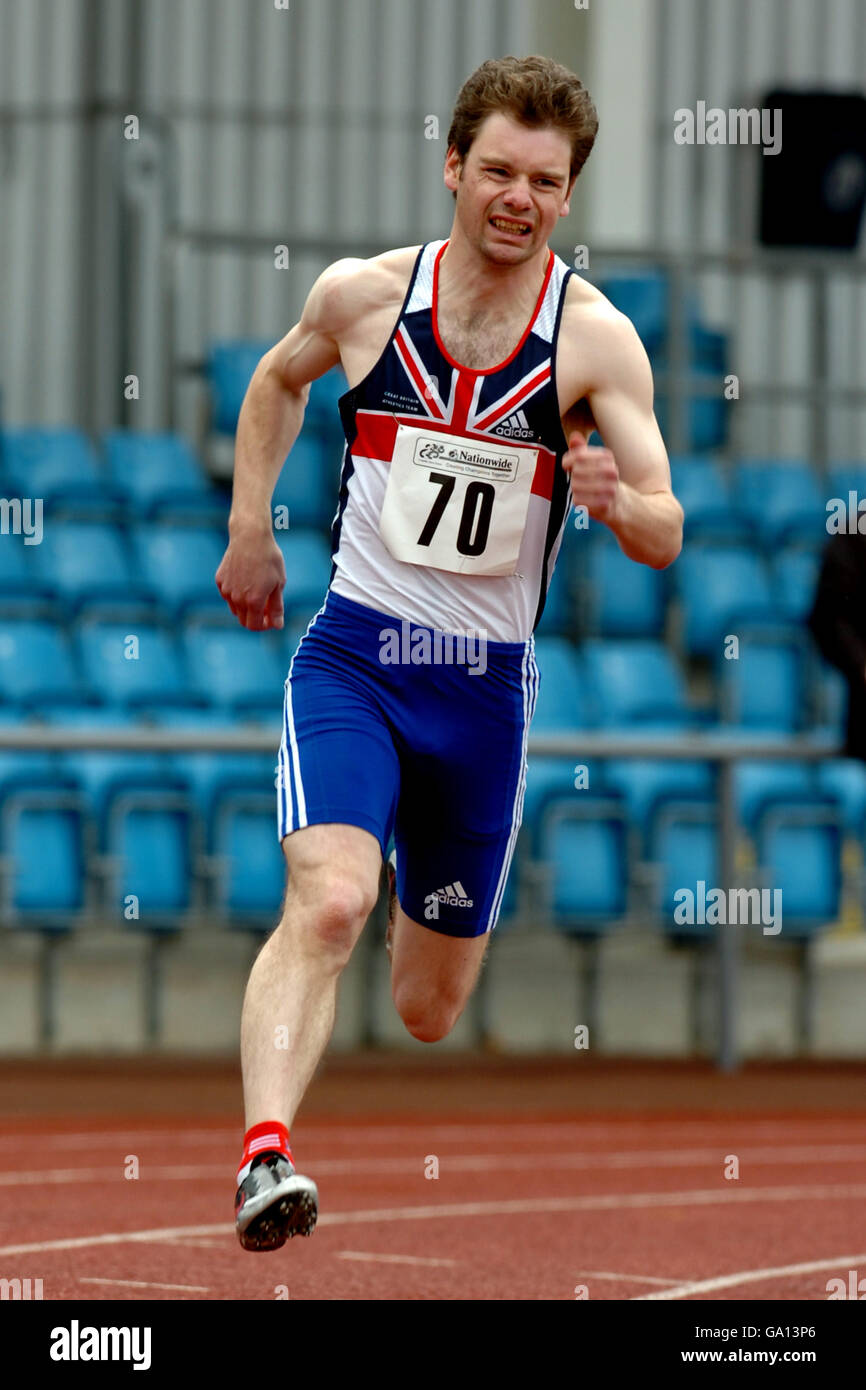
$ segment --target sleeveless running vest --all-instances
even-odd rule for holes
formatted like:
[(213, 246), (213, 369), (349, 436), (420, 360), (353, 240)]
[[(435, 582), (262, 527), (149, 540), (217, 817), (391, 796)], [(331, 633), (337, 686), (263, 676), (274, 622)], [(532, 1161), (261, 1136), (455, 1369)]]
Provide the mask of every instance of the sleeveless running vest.
[(332, 589), (347, 598), (412, 622), (450, 632), (484, 632), (489, 641), (524, 642), (540, 620), (571, 506), (568, 479), (559, 462), (568, 446), (561, 425), (555, 382), (555, 350), (570, 268), (550, 250), (545, 280), (529, 323), (513, 353), (495, 368), (473, 371), (452, 359), (439, 338), (437, 323), (437, 275), (447, 240), (421, 247), (395, 328), (384, 351), (364, 380), (341, 397), (339, 405), (345, 436), (338, 505), (332, 528)]

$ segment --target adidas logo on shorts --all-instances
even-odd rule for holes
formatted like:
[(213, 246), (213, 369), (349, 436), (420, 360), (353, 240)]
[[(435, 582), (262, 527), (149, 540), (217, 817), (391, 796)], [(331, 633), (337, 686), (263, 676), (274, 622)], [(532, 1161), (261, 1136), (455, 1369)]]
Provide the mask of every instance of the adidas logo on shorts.
[(437, 920), (439, 915), (439, 904), (442, 903), (449, 906), (472, 907), (474, 902), (466, 896), (466, 891), (460, 882), (455, 880), (453, 884), (429, 894), (425, 899), (425, 917), (429, 920)]
[(529, 428), (527, 418), (522, 410), (519, 410), (506, 419), (505, 423), (494, 430), (496, 434), (507, 437), (534, 438), (534, 432)]

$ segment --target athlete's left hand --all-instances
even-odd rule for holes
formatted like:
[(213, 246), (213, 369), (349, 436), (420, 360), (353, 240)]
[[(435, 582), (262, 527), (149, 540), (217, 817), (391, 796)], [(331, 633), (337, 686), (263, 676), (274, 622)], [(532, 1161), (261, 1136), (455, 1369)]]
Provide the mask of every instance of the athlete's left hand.
[(584, 435), (574, 430), (567, 439), (569, 447), (562, 460), (562, 466), (570, 476), (572, 498), (575, 506), (584, 506), (592, 519), (611, 525), (615, 518), (620, 479), (613, 453), (608, 448), (589, 446)]

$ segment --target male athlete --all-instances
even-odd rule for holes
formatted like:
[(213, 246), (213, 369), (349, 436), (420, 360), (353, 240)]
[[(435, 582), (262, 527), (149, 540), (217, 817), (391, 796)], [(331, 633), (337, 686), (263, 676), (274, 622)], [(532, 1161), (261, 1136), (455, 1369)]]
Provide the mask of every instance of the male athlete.
[[(282, 919), (253, 965), (244, 1003), (241, 1042), (247, 1130), (238, 1175), (236, 1223), (243, 1248), (269, 1251), (316, 1225), (317, 1186), (294, 1170), (288, 1129), (332, 1033), (337, 983), (377, 898), (383, 860), (394, 837), (397, 894), (389, 934), (393, 1001), (411, 1036), (430, 1043), (445, 1037), (465, 1008), (500, 907), (522, 813), (527, 735), (539, 684), (532, 641), (572, 504), (612, 530), (626, 556), (658, 569), (669, 565), (681, 550), (682, 510), (672, 493), (668, 460), (653, 412), (651, 369), (634, 328), (598, 291), (577, 277), (547, 246), (595, 139), (598, 119), (589, 95), (573, 73), (544, 57), (485, 61), (461, 88), (449, 133), (443, 180), (456, 200), (450, 236), (444, 240), (332, 264), (315, 282), (297, 325), (257, 365), (240, 414), (228, 549), (216, 575), (219, 590), (243, 626), (255, 630), (283, 627), (284, 560), (272, 534), (271, 493), (301, 426), (310, 382), (340, 363), (350, 384), (340, 406), (346, 441), (332, 541), (333, 571), (326, 599), (298, 646), (286, 681), (278, 828), (289, 872)], [(483, 633), (485, 665), (417, 659), (433, 639)], [(403, 660), (385, 659), (385, 632), (406, 632)], [(596, 427), (606, 447), (586, 445)]]

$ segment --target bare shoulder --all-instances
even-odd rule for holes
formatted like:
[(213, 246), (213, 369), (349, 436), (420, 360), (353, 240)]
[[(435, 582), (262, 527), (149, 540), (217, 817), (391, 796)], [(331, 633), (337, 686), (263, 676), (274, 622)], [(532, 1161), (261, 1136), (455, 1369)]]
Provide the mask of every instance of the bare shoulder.
[(630, 319), (616, 308), (598, 288), (576, 275), (572, 275), (568, 282), (560, 329), (570, 344), (590, 344), (594, 353), (632, 356), (632, 354), (645, 355), (639, 336)]
[(326, 323), (332, 332), (344, 331), (360, 318), (365, 318), (374, 311), (400, 308), (420, 246), (391, 249), (369, 259), (347, 257), (333, 262), (318, 278), (308, 299), (307, 312), (311, 320)]
[(560, 335), (566, 350), (576, 363), (580, 361), (587, 386), (605, 386), (619, 382), (624, 385), (631, 384), (642, 391), (653, 380), (648, 357), (634, 324), (598, 289), (576, 275), (571, 275), (566, 291)]

